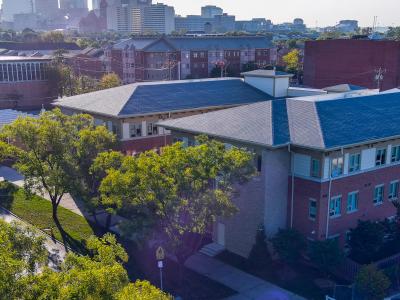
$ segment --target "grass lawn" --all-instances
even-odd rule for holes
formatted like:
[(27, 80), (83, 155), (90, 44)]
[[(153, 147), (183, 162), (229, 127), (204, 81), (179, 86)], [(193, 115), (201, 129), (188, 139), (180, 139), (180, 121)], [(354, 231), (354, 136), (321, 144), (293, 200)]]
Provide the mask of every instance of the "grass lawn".
[[(54, 236), (58, 241), (63, 241), (61, 234), (55, 225), (52, 216), (52, 207), (51, 202), (36, 195), (31, 196), (27, 196), (23, 189), (14, 186), (10, 184), (3, 184), (0, 185), (0, 205), (4, 207), (25, 221), (42, 230), (52, 228)], [(59, 205), (58, 212), (59, 220), (67, 234), (67, 238), (66, 242), (74, 251), (85, 252), (85, 241), (91, 236), (100, 232), (98, 228), (89, 222), (83, 217), (72, 212), (60, 206)]]

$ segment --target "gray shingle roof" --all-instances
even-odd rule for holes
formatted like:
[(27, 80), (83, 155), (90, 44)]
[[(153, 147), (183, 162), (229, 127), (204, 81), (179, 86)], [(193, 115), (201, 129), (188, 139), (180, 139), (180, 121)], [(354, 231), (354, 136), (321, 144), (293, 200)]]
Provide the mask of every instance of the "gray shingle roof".
[(170, 36), (166, 37), (139, 37), (125, 40), (113, 46), (116, 49), (123, 49), (127, 46), (134, 45), (137, 50), (146, 50), (148, 46), (150, 51), (166, 51), (171, 50), (171, 47), (181, 50), (205, 50), (228, 49), (238, 49), (257, 48), (261, 49), (270, 48), (272, 44), (269, 38), (261, 36), (236, 36), (238, 37), (228, 36), (202, 37), (177, 37)]
[(190, 110), (224, 106), (235, 106), (274, 99), (271, 96), (245, 83), (242, 79), (236, 78), (226, 78), (224, 79), (188, 80), (145, 83), (138, 83), (101, 91), (64, 98), (54, 103), (57, 106), (90, 113), (94, 114), (105, 115), (119, 118), (169, 112)]
[(174, 120), (161, 121), (160, 126), (172, 129), (206, 134), (233, 140), (239, 140), (266, 146), (281, 146), (289, 144), (311, 148), (326, 150), (336, 149), (347, 146), (367, 143), (378, 140), (400, 137), (400, 93), (383, 93), (379, 94), (355, 97), (336, 99), (321, 100), (317, 97), (280, 100), (275, 100), (211, 113)]

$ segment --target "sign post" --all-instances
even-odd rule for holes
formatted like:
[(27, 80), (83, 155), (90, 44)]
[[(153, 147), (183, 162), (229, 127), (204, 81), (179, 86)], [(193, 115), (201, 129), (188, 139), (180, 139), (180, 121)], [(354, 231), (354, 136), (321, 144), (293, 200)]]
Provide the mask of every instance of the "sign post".
[(164, 258), (165, 260), (165, 253), (164, 249), (160, 246), (156, 251), (157, 265), (160, 271), (160, 287), (163, 292), (163, 274), (162, 270), (164, 266), (163, 263)]

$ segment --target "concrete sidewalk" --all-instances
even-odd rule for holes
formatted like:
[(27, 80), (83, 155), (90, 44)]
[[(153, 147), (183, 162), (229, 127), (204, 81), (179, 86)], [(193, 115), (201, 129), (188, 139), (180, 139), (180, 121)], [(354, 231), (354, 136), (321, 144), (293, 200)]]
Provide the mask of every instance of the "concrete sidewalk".
[(185, 265), (190, 269), (230, 288), (238, 292), (238, 294), (229, 298), (231, 300), (306, 300), (306, 299), (281, 288), (275, 285), (240, 270), (222, 262), (214, 258), (209, 257), (203, 254), (197, 253), (188, 259)]

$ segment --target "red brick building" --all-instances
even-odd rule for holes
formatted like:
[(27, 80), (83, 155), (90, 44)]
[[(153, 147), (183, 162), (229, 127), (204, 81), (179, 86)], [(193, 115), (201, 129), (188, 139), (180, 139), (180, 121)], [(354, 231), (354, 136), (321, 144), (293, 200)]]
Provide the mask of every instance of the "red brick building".
[(36, 109), (43, 106), (48, 106), (56, 97), (56, 95), (49, 85), (46, 69), (46, 65), (51, 61), (49, 59), (38, 57), (3, 56), (0, 56), (0, 108)]
[(178, 37), (169, 36), (160, 38), (148, 37), (138, 37), (123, 41), (106, 49), (105, 54), (105, 61), (108, 72), (115, 72), (120, 76), (124, 83), (130, 83), (146, 81), (151, 81), (207, 78), (218, 62), (223, 61), (228, 70), (230, 75), (238, 76), (248, 62), (254, 62), (260, 65), (273, 64), (276, 54), (272, 48), (272, 43), (268, 38), (260, 36), (242, 36), (234, 37), (230, 36)]
[[(399, 198), (400, 176), (400, 125), (397, 121), (400, 110), (400, 92), (383, 93), (367, 91), (360, 91), (267, 101), (183, 118), (163, 121), (158, 125), (172, 131), (174, 138), (190, 145), (197, 134), (204, 134), (220, 140), (226, 144), (246, 148), (255, 154), (255, 166), (258, 170), (257, 176), (241, 187), (234, 201), (240, 212), (231, 218), (218, 220), (215, 224), (213, 235), (214, 242), (237, 254), (247, 257), (255, 241), (255, 234), (260, 225), (264, 226), (268, 237), (272, 237), (280, 228), (296, 228), (309, 240), (338, 239), (341, 245), (346, 245), (349, 230), (357, 226), (358, 220), (382, 220), (396, 215), (396, 210), (392, 202)], [(250, 79), (245, 73), (245, 81), (259, 87), (271, 87), (270, 77), (259, 74)], [(273, 86), (277, 88), (284, 83), (275, 82)]]
[(69, 54), (65, 54), (67, 63), (71, 66), (75, 74), (80, 75), (88, 76), (96, 79), (100, 79), (103, 75), (107, 73), (106, 68), (104, 61), (104, 50), (95, 48), (86, 48), (79, 53), (70, 55)]
[[(381, 87), (382, 90), (392, 89), (400, 86), (400, 42), (392, 41), (360, 40), (326, 40), (322, 41), (309, 41), (305, 43), (304, 74), (304, 85), (320, 88), (346, 83), (362, 86), (369, 88), (376, 88)], [(383, 76), (378, 83), (376, 76), (380, 68)]]

